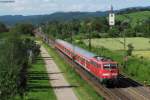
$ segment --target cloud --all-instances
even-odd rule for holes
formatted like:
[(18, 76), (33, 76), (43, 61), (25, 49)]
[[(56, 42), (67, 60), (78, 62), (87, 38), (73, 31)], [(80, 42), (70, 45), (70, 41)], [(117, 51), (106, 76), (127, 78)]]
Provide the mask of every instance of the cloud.
[(64, 12), (71, 11), (102, 11), (107, 10), (109, 9), (111, 4), (113, 4), (115, 9), (126, 8), (126, 7), (139, 6), (149, 6), (150, 4), (149, 0), (14, 0), (16, 1), (15, 3), (5, 4), (0, 4), (0, 15), (13, 14), (21, 14), (25, 15), (42, 14), (48, 14), (59, 11), (66, 11)]

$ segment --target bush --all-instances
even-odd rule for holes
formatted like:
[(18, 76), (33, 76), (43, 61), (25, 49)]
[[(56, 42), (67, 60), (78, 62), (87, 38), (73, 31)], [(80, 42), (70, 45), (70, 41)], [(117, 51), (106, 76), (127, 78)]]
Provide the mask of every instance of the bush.
[(34, 26), (32, 24), (28, 23), (24, 23), (22, 24), (16, 24), (16, 26), (14, 26), (11, 30), (12, 32), (22, 34), (31, 35), (35, 35), (33, 34)]
[(128, 44), (128, 48), (127, 53), (128, 56), (132, 56), (132, 51), (133, 53), (134, 48), (132, 44)]
[(2, 23), (0, 23), (0, 33), (7, 32), (8, 30), (8, 28)]
[[(13, 100), (16, 95), (19, 94), (23, 100), (23, 94), (25, 93), (27, 81), (27, 70), (29, 65), (28, 64), (29, 55), (28, 52), (29, 48), (33, 53), (33, 55), (38, 55), (39, 53), (39, 47), (37, 48), (34, 47), (38, 46), (34, 43), (36, 42), (30, 42), (30, 40), (22, 40), (20, 36), (20, 35), (12, 33), (9, 37), (4, 40), (4, 43), (0, 44), (0, 99), (3, 100)], [(37, 51), (35, 50), (36, 48), (37, 50)]]
[(110, 37), (118, 37), (120, 32), (119, 31), (117, 28), (114, 27), (108, 31)]

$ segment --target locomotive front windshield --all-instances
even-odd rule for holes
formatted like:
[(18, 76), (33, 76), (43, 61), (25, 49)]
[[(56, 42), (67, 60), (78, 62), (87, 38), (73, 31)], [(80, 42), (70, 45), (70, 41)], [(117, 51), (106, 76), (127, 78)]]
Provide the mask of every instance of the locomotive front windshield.
[(104, 69), (116, 69), (117, 68), (117, 64), (105, 64), (103, 65)]

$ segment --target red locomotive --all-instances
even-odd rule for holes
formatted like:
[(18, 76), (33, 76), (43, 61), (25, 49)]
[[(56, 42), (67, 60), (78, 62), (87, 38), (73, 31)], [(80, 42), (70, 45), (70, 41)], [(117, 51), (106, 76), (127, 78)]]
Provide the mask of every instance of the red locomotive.
[(114, 82), (115, 79), (116, 81), (119, 75), (119, 71), (117, 62), (114, 61), (105, 57), (96, 56), (96, 55), (83, 49), (73, 45), (65, 41), (57, 39), (55, 42), (55, 47), (70, 58), (72, 59), (82, 67), (96, 77), (102, 82), (109, 81)]

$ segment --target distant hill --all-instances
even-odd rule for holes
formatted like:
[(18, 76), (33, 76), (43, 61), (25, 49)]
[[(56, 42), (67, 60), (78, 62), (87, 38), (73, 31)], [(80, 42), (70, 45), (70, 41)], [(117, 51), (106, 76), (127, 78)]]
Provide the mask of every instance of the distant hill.
[[(95, 17), (106, 16), (108, 15), (109, 11), (104, 11), (106, 12), (59, 12), (48, 15), (36, 15), (28, 16), (16, 15), (14, 16), (10, 15), (4, 16), (0, 16), (0, 22), (6, 23), (5, 24), (10, 26), (20, 22), (29, 22), (35, 24), (37, 24), (46, 22), (54, 20), (65, 20), (80, 19), (91, 17)], [(150, 11), (150, 6), (148, 7), (140, 7), (128, 8), (114, 11), (115, 13), (120, 14), (124, 14), (133, 12), (137, 12), (138, 14), (138, 11)]]
[(107, 12), (56, 12), (58, 13), (54, 13), (50, 15), (38, 15), (28, 16), (16, 15), (14, 16), (10, 15), (4, 16), (0, 16), (0, 22), (2, 22), (8, 25), (13, 25), (20, 22), (32, 22), (33, 24), (37, 24), (45, 22), (55, 20), (59, 20), (57, 21), (62, 20), (67, 20), (76, 19), (80, 19), (90, 17), (94, 17), (105, 16), (109, 13)]
[(118, 10), (120, 11), (116, 13), (118, 14), (126, 14), (135, 12), (144, 11), (150, 11), (150, 6), (146, 6), (148, 7), (133, 7), (122, 9)]
[(130, 20), (131, 25), (133, 26), (137, 25), (135, 24), (138, 23), (146, 19), (150, 18), (150, 11), (137, 11), (139, 12), (134, 12), (126, 14), (121, 14), (116, 17), (117, 20), (122, 20), (120, 21), (125, 20), (127, 19)]

